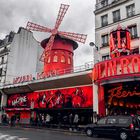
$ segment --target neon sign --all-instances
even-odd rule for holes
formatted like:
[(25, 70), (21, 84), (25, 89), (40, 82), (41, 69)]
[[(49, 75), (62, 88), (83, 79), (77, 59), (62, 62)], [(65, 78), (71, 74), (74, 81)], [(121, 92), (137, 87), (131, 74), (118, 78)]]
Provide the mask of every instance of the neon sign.
[(13, 79), (13, 84), (24, 83), (22, 82), (27, 82), (31, 81), (35, 79), (37, 80), (46, 78), (56, 75), (56, 72), (55, 71), (49, 72), (47, 74), (43, 72), (39, 73), (36, 74), (34, 78), (32, 74), (27, 75), (19, 76)]
[(93, 69), (92, 76), (94, 81), (113, 76), (117, 76), (126, 74), (130, 74), (139, 73), (140, 71), (140, 55), (131, 55), (127, 56), (118, 58), (115, 58), (111, 60), (107, 60), (103, 62), (97, 63)]
[(27, 102), (27, 97), (25, 96), (21, 97), (18, 97), (14, 100), (12, 102), (12, 106), (17, 106), (15, 105), (20, 104), (26, 102)]
[(119, 98), (125, 98), (129, 96), (131, 97), (134, 96), (140, 96), (140, 92), (138, 92), (135, 90), (132, 91), (128, 90), (130, 91), (125, 90), (124, 91), (122, 86), (120, 86), (115, 88), (114, 88), (108, 91), (109, 94), (110, 92), (109, 101), (111, 103), (114, 97)]
[(31, 73), (30, 75), (26, 75), (17, 77), (13, 79), (13, 84), (21, 83), (26, 82), (32, 81), (33, 79), (33, 77)]

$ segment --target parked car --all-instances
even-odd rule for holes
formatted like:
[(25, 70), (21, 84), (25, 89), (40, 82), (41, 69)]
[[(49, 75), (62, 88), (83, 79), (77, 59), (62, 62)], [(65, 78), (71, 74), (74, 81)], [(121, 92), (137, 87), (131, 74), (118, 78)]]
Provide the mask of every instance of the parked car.
[(138, 118), (139, 117), (133, 116), (119, 115), (117, 116), (109, 116), (102, 118), (94, 124), (91, 124), (87, 125), (85, 129), (86, 135), (92, 137), (90, 136), (97, 135), (102, 135), (115, 136), (116, 139), (125, 140), (127, 140), (133, 137), (133, 139), (135, 139), (139, 136), (140, 132), (140, 122)]

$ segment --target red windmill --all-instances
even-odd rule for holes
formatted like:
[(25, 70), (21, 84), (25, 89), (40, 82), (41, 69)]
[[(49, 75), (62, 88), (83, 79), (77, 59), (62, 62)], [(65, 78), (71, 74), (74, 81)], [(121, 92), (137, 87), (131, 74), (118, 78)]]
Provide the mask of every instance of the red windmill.
[[(44, 62), (44, 72), (46, 75), (53, 71), (53, 72), (56, 71), (67, 69), (73, 69), (73, 50), (75, 50), (78, 46), (78, 44), (74, 41), (82, 42), (80, 43), (85, 43), (87, 36), (87, 35), (75, 33), (66, 32), (58, 31), (58, 29), (69, 7), (69, 5), (61, 4), (57, 18), (54, 28), (55, 29), (52, 29), (30, 22), (27, 23), (27, 27), (25, 27), (29, 30), (44, 32), (48, 32), (52, 34), (51, 35), (49, 38), (45, 39), (41, 42), (41, 45), (44, 49), (44, 51), (42, 55), (41, 56), (40, 60)], [(56, 73), (59, 74), (64, 74), (62, 73)]]

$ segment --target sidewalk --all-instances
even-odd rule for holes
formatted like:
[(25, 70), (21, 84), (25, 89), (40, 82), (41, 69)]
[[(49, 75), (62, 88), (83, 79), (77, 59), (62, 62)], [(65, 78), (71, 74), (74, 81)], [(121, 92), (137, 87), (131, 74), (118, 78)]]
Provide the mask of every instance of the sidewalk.
[(50, 127), (44, 126), (36, 126), (21, 124), (23, 125), (16, 125), (11, 127), (10, 125), (6, 125), (0, 124), (0, 128), (4, 128), (15, 129), (19, 128), (17, 129), (29, 129), (27, 130), (31, 129), (46, 130), (58, 131), (65, 132), (77, 133), (82, 134), (84, 133), (84, 126), (80, 125), (79, 124), (77, 131), (74, 127), (73, 125), (70, 129), (69, 125), (61, 125), (59, 126), (54, 124), (49, 126)]

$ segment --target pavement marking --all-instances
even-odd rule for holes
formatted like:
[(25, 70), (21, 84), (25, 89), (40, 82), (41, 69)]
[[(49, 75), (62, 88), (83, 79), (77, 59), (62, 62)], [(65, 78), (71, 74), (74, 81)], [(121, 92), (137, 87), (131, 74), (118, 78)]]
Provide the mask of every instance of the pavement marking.
[(18, 136), (10, 136), (10, 137), (5, 140), (17, 140), (18, 138)]
[(0, 135), (0, 140), (4, 140), (2, 139), (10, 136), (8, 135)]
[(29, 140), (29, 138), (27, 138), (15, 136), (8, 135), (0, 133), (0, 140)]
[(17, 140), (30, 140), (27, 138), (20, 138)]

